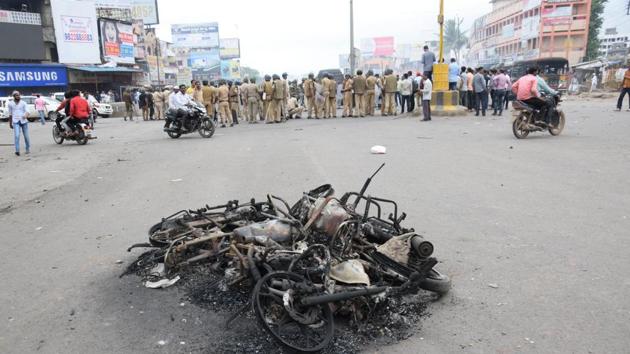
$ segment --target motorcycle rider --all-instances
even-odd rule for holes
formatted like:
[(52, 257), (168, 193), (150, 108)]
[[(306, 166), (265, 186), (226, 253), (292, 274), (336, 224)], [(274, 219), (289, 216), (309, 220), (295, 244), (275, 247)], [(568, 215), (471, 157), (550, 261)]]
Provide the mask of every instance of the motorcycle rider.
[(523, 76), (512, 85), (512, 92), (516, 94), (516, 99), (525, 103), (541, 111), (541, 114), (544, 118), (547, 124), (549, 125), (549, 113), (551, 110), (552, 106), (549, 102), (542, 98), (540, 93), (538, 90), (538, 79), (537, 74), (539, 70), (535, 67), (530, 67), (527, 72), (527, 75)]
[[(186, 85), (181, 84), (178, 89), (176, 86), (173, 93), (169, 97), (169, 111), (172, 110), (176, 111), (176, 120), (182, 117), (185, 119), (181, 126), (185, 126), (189, 113), (189, 112), (186, 106), (191, 104), (192, 100), (186, 93)], [(165, 130), (170, 128), (172, 121), (167, 117), (164, 127)]]
[(67, 120), (66, 124), (69, 128), (68, 135), (77, 135), (78, 124), (82, 121), (86, 121), (90, 118), (91, 112), (90, 105), (87, 100), (83, 98), (78, 90), (72, 90), (71, 96), (72, 96), (69, 103), (70, 107), (69, 114), (70, 119)]

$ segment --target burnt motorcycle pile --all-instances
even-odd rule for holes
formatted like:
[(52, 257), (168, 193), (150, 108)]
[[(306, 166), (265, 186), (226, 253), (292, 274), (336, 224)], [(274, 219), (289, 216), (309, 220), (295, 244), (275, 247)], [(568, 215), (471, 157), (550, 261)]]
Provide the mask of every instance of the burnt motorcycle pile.
[[(194, 210), (183, 210), (163, 219), (149, 229), (149, 244), (133, 245), (155, 247), (152, 257), (155, 262), (162, 263), (170, 275), (186, 272), (187, 267), (205, 265), (221, 273), (228, 286), (251, 286), (250, 305), (258, 320), (259, 325), (286, 347), (303, 352), (319, 351), (327, 346), (333, 338), (335, 315), (339, 313), (350, 314), (357, 321), (366, 320), (370, 312), (388, 297), (406, 295), (424, 289), (442, 295), (450, 289), (450, 279), (433, 268), (438, 262), (433, 256), (433, 245), (412, 229), (401, 225), (407, 214), (399, 212), (397, 202), (366, 195), (366, 189), (377, 172), (365, 182), (360, 192), (349, 192), (336, 199), (331, 185), (324, 185), (305, 193), (297, 203), (290, 205), (280, 197), (268, 195), (264, 201), (251, 200), (245, 204), (235, 200), (222, 205)], [(386, 210), (392, 211), (385, 217)]]

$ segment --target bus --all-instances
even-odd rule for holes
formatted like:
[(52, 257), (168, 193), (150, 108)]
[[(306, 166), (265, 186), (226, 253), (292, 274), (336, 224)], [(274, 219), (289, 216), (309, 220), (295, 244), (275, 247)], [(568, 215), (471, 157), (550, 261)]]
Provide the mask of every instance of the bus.
[(527, 69), (534, 66), (539, 68), (539, 73), (545, 80), (552, 89), (560, 91), (566, 91), (568, 88), (568, 76), (570, 68), (569, 65), (568, 60), (564, 58), (541, 58), (539, 59), (515, 62), (514, 64), (502, 67), (510, 76), (513, 82), (523, 76), (527, 73)]

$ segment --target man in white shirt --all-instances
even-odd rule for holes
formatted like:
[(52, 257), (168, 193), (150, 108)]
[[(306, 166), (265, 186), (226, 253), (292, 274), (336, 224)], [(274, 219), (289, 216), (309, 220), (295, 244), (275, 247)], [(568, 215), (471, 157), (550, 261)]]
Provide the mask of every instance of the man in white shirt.
[(424, 119), (421, 121), (431, 121), (431, 108), (430, 108), (432, 92), (432, 83), (428, 76), (423, 74), (423, 78), (422, 101), (422, 106)]
[(23, 133), (25, 142), (26, 155), (30, 153), (30, 139), (28, 131), (28, 113), (26, 103), (22, 100), (19, 92), (15, 90), (12, 94), (14, 100), (8, 101), (9, 121), (10, 128), (14, 130), (15, 155), (20, 157), (20, 149), (19, 145), (20, 139), (20, 131)]

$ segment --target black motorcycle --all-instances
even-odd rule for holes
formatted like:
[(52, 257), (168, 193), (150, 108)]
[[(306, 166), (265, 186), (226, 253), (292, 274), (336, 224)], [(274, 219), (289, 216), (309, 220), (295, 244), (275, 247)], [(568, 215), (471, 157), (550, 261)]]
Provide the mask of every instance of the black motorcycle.
[(522, 101), (517, 100), (513, 101), (514, 117), (512, 128), (514, 136), (518, 139), (523, 139), (527, 137), (530, 132), (534, 132), (548, 130), (551, 135), (556, 136), (561, 133), (565, 125), (565, 113), (558, 107), (562, 97), (558, 94), (551, 97), (552, 105), (550, 115), (550, 123), (545, 123), (544, 115), (542, 111), (531, 106)]
[(188, 134), (197, 131), (201, 137), (206, 138), (212, 137), (215, 131), (215, 125), (211, 118), (207, 114), (205, 107), (195, 102), (192, 102), (188, 104), (186, 109), (169, 109), (166, 113), (167, 126), (163, 129), (173, 139), (179, 138), (183, 134)]

